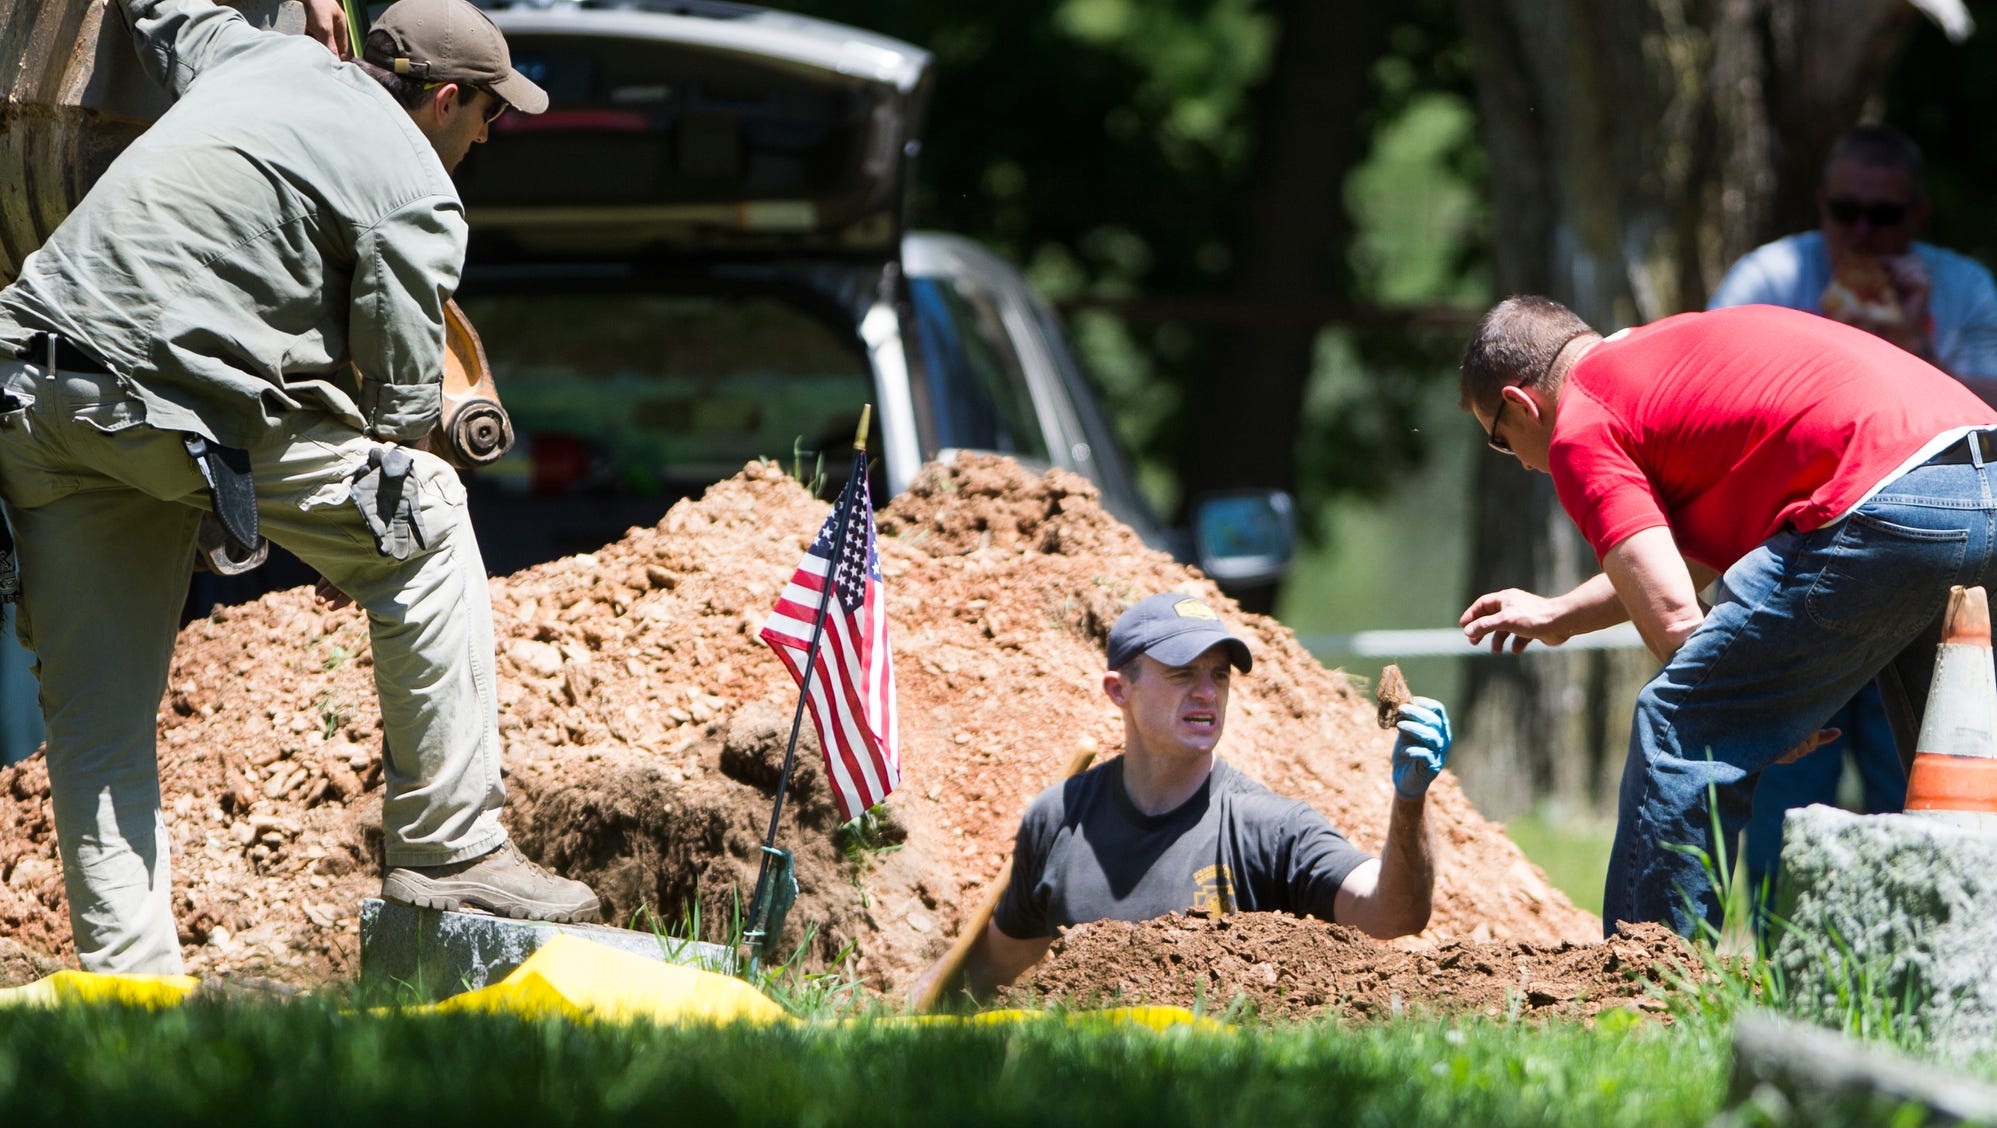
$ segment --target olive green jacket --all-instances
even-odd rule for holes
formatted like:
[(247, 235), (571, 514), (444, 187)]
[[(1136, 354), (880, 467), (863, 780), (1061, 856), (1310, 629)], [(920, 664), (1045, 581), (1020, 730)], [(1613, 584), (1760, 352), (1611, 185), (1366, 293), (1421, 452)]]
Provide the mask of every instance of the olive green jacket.
[(444, 302), (460, 281), (466, 233), (462, 204), (437, 154), (404, 109), (367, 75), (308, 39), (256, 30), (235, 11), (203, 0), (122, 0), (145, 66), (177, 101), (121, 156), (0, 296), (0, 340), (17, 340), (34, 330), (55, 330), (101, 360), (142, 400), (151, 426), (202, 434), (229, 446), (249, 447), (287, 411), (327, 411), (385, 439), (418, 439), (434, 425), (441, 408)]

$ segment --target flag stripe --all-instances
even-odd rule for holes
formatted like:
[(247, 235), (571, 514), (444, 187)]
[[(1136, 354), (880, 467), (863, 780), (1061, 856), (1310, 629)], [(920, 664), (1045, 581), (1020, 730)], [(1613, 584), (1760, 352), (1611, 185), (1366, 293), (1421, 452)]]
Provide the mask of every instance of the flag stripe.
[[(774, 648), (795, 681), (804, 683), (803, 654), (808, 653), (821, 602), (828, 600), (824, 632), (806, 700), (824, 754), (827, 777), (844, 818), (851, 819), (882, 800), (899, 784), (899, 726), (882, 582), (863, 466), (856, 461), (854, 488), (845, 493), (780, 594), (759, 636)], [(839, 561), (831, 558), (842, 506), (850, 506), (851, 522)]]
[[(832, 676), (824, 660), (825, 649), (822, 644), (820, 661), (812, 681), (811, 695), (806, 704), (820, 737), (821, 750), (826, 754), (828, 778), (842, 811), (862, 812), (887, 794), (888, 788), (869, 787), (860, 779), (853, 764), (855, 740), (838, 710), (830, 708), (822, 688)], [(799, 675), (802, 662), (781, 650), (780, 654), (795, 680), (802, 680)], [(833, 736), (829, 741), (825, 735), (829, 730)]]
[(852, 785), (851, 790), (868, 794), (883, 793), (872, 773), (866, 772), (863, 750), (866, 739), (876, 734), (862, 734), (860, 704), (854, 691), (858, 671), (851, 659), (850, 645), (844, 637), (848, 622), (828, 620), (825, 645), (821, 647), (820, 675), (812, 683), (813, 707), (819, 712), (821, 735), (830, 728), (837, 753), (837, 768)]

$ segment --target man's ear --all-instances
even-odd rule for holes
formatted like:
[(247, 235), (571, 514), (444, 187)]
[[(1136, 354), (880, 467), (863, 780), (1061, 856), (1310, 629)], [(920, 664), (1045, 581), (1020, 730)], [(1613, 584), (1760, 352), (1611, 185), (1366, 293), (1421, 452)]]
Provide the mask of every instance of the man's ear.
[(1515, 385), (1509, 385), (1501, 390), (1501, 396), (1538, 423), (1546, 417), (1547, 394), (1538, 389)]
[(1116, 705), (1121, 708), (1126, 704), (1126, 690), (1121, 675), (1118, 671), (1112, 670), (1105, 673), (1102, 684), (1106, 696)]
[(434, 124), (441, 125), (447, 121), (455, 108), (462, 109), (463, 97), (463, 87), (458, 84), (448, 82), (429, 91), (429, 99), (425, 106), (425, 113)]

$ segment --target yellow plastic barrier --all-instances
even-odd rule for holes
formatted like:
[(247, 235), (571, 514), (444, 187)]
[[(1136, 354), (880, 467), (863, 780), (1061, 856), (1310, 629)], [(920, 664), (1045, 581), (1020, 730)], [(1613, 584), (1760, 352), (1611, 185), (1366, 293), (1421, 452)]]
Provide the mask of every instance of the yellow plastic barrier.
[(52, 1007), (67, 1004), (115, 1004), (156, 1008), (178, 1005), (198, 984), (198, 979), (183, 975), (120, 975), (63, 970), (25, 985), (0, 990), (0, 1007), (19, 1006)]
[[(1160, 1032), (1182, 1026), (1205, 1032), (1215, 1032), (1230, 1029), (1226, 1024), (1214, 1019), (1198, 1015), (1181, 1006), (1131, 1006), (1062, 1013), (1061, 1017), (1071, 1025), (1099, 1024), (1109, 1026), (1138, 1025)], [(998, 1025), (1048, 1020), (1055, 1012), (1020, 1009), (1000, 1009), (963, 1016), (918, 1016), (887, 1021), (910, 1021), (928, 1024)]]
[(789, 1018), (784, 1009), (739, 979), (687, 967), (662, 963), (566, 934), (557, 934), (499, 983), (451, 997), (424, 1009), (446, 1014), (465, 1011), (510, 1012), (530, 1016), (556, 1015), (618, 1021), (645, 1019), (664, 1024), (687, 1022), (766, 1024)]
[[(558, 934), (500, 982), (412, 1010), (417, 1013), (508, 1013), (534, 1018), (551, 1016), (617, 1022), (647, 1020), (661, 1024), (742, 1022), (763, 1025), (792, 1020), (783, 1008), (741, 980), (726, 975), (655, 961), (566, 934)], [(105, 1003), (155, 1007), (178, 1005), (199, 983), (189, 976), (111, 975), (64, 970), (24, 986), (0, 990), (0, 1006)], [(1068, 1013), (1059, 1017), (1070, 1024), (1134, 1025), (1160, 1031), (1183, 1026), (1205, 1031), (1226, 1030), (1225, 1024), (1178, 1007), (1150, 1005)], [(860, 1021), (905, 1022), (928, 1025), (999, 1025), (1049, 1020), (1052, 1013), (1011, 1008), (963, 1016), (917, 1016)]]

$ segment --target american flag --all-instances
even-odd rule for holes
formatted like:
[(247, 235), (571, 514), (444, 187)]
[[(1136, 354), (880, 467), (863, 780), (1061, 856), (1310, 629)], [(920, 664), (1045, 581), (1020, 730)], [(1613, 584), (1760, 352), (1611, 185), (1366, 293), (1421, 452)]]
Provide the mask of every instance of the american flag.
[[(800, 685), (828, 572), (833, 590), (807, 702), (825, 756), (828, 775), (843, 818), (849, 821), (884, 799), (899, 783), (898, 722), (891, 657), (886, 632), (885, 601), (864, 462), (857, 459), (853, 478), (781, 594), (759, 636), (773, 648)], [(837, 562), (833, 555), (841, 511), (853, 515)]]

